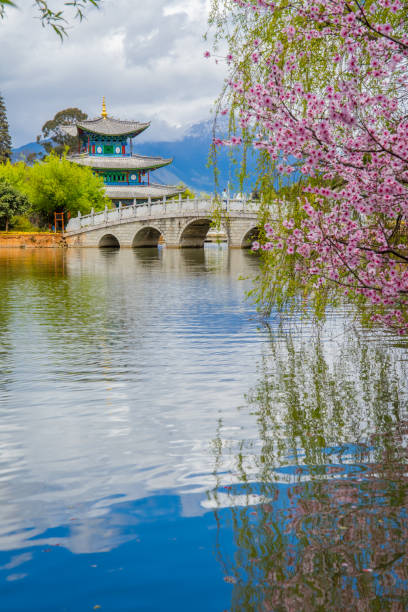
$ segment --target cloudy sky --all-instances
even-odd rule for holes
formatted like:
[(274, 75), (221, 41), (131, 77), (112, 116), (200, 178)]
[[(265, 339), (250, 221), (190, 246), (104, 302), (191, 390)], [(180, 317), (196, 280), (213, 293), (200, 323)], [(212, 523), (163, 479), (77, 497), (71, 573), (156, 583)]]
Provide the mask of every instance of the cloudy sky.
[[(146, 134), (146, 139), (171, 139), (179, 137), (184, 128), (208, 117), (214, 100), (220, 90), (224, 75), (224, 67), (204, 58), (203, 54), (209, 45), (201, 38), (206, 31), (209, 0), (104, 0), (101, 10), (89, 9), (86, 21), (74, 24), (63, 44), (53, 32), (42, 28), (31, 0), (19, 0), (20, 10), (9, 10), (6, 19), (0, 23), (0, 90), (6, 102), (13, 146), (19, 146), (35, 139), (45, 121), (53, 117), (57, 111), (72, 106), (79, 107), (93, 117), (100, 114), (102, 95), (106, 96), (108, 113), (123, 119), (152, 120), (152, 126)], [(55, 8), (62, 0), (50, 0), (49, 4)]]

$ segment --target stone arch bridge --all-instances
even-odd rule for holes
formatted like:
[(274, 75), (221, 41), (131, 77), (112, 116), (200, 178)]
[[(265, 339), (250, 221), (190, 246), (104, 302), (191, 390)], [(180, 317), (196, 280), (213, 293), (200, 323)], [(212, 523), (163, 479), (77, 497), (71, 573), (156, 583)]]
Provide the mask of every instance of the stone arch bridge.
[[(167, 200), (163, 200), (112, 209), (77, 217), (70, 219), (64, 235), (68, 246), (91, 247), (148, 247), (157, 246), (161, 235), (167, 247), (174, 248), (203, 247), (205, 239), (213, 219), (216, 208), (215, 201), (207, 199)], [(247, 248), (258, 234), (257, 221), (258, 202), (229, 200), (221, 205), (221, 230), (226, 234), (228, 246), (232, 248)]]

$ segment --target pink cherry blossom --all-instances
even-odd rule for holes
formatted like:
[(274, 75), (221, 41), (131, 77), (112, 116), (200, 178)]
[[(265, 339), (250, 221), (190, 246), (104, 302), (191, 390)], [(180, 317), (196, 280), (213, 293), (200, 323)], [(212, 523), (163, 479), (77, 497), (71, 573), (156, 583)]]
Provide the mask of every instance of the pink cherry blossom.
[[(344, 0), (275, 0), (233, 0), (239, 11), (246, 15), (249, 9), (267, 18), (269, 14), (281, 15), (286, 25), (275, 39), (269, 40), (267, 54), (259, 35), (238, 57), (236, 50), (226, 57), (231, 71), (230, 92), (241, 108), (240, 127), (256, 126), (253, 148), (267, 153), (275, 163), (279, 173), (293, 176), (295, 169), (302, 174), (305, 187), (299, 203), (303, 212), (295, 218), (284, 218), (278, 223), (271, 220), (265, 225), (266, 243), (254, 242), (252, 248), (266, 252), (278, 248), (281, 257), (288, 255), (296, 261), (295, 270), (302, 282), (310, 281), (316, 289), (335, 284), (346, 295), (365, 300), (366, 307), (371, 309), (373, 320), (408, 334), (408, 121), (405, 109), (408, 86), (408, 34), (405, 13), (407, 5), (400, 0), (380, 0), (366, 11), (363, 3), (349, 3)], [(328, 86), (311, 88), (302, 81), (300, 58), (312, 58), (313, 46), (320, 41), (324, 45), (327, 40), (325, 61), (334, 68)], [(240, 145), (243, 141), (235, 136), (227, 140), (214, 140), (215, 144)], [(249, 59), (253, 63), (252, 82), (248, 85), (245, 63)], [(319, 177), (319, 185), (310, 181)], [(301, 54), (296, 50), (301, 41)]]

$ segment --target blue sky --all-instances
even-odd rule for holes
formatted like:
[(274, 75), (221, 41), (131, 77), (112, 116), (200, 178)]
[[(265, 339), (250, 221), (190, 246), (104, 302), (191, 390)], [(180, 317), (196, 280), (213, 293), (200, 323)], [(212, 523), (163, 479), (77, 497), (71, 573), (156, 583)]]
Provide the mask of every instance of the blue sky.
[[(208, 117), (214, 101), (222, 86), (225, 69), (222, 63), (217, 65), (202, 56), (209, 45), (202, 38), (207, 28), (209, 0), (104, 0), (100, 11), (89, 9), (85, 22), (73, 24), (63, 45), (53, 32), (42, 28), (30, 1), (20, 0), (20, 10), (9, 10), (6, 18), (0, 24), (0, 90), (6, 102), (13, 146), (19, 146), (34, 139), (40, 132), (41, 126), (59, 110), (71, 106), (77, 106), (92, 116), (99, 114), (102, 96), (106, 96), (108, 112), (117, 117), (152, 121), (152, 126), (145, 135), (146, 139), (171, 139), (179, 137), (184, 127)], [(57, 6), (63, 0), (54, 0), (51, 6)]]

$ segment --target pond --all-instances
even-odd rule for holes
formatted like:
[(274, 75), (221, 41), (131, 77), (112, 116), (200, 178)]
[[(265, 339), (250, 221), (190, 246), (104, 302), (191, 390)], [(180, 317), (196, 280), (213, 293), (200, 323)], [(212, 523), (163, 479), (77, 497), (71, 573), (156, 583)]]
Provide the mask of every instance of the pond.
[(273, 315), (266, 326), (244, 295), (258, 271), (257, 257), (249, 253), (212, 245), (201, 250), (115, 249), (0, 249), (0, 610), (83, 611), (183, 611), (404, 610), (408, 607), (406, 554), (408, 543), (407, 501), (408, 382), (407, 342), (389, 334), (362, 329), (345, 309), (331, 311), (323, 325), (305, 321), (297, 313), (283, 323)]

